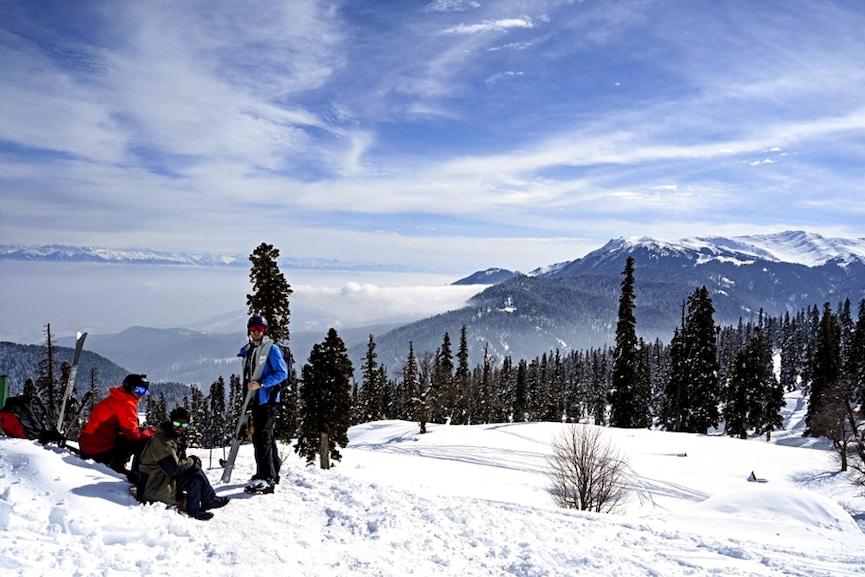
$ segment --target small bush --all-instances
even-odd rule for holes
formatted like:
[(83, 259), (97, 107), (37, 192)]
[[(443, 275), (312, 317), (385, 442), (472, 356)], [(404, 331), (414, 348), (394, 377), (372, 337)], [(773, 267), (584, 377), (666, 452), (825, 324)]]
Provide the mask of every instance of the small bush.
[(592, 425), (568, 424), (554, 440), (552, 445), (553, 453), (550, 465), (550, 475), (552, 482), (551, 494), (559, 507), (606, 513), (614, 512), (627, 498), (627, 491), (622, 482), (622, 478), (628, 466), (628, 461), (604, 438), (604, 428)]

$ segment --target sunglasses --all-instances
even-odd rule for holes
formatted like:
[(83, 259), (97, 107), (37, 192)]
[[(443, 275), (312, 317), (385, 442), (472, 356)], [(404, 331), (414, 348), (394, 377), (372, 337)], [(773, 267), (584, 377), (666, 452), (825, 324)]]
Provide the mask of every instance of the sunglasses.
[(259, 325), (254, 325), (256, 326), (252, 326), (248, 327), (249, 332), (264, 332), (266, 327)]
[(188, 422), (184, 422), (174, 421), (172, 423), (174, 427), (181, 427), (184, 429), (188, 428), (190, 426)]
[(142, 396), (146, 395), (148, 392), (148, 388), (141, 386), (136, 386), (133, 388), (133, 392), (137, 395)]

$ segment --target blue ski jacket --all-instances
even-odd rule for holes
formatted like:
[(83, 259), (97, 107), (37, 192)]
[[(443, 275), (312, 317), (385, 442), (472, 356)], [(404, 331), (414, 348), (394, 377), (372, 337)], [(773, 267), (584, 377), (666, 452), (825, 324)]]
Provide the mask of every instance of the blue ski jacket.
[[(279, 385), (288, 378), (288, 371), (282, 350), (269, 337), (264, 336), (258, 348), (251, 343), (242, 347), (238, 355), (244, 359), (243, 385), (255, 380), (261, 383), (256, 400), (259, 405), (270, 403), (279, 403), (281, 398)], [(260, 360), (258, 355), (268, 348), (266, 361)]]

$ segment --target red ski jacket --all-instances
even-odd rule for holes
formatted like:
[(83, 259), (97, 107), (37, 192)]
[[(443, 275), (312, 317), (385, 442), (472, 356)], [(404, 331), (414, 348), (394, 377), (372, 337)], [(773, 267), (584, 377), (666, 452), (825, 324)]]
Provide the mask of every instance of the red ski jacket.
[(122, 387), (110, 388), (109, 395), (95, 406), (88, 421), (79, 439), (79, 444), (81, 455), (87, 457), (94, 456), (109, 450), (113, 447), (117, 436), (122, 435), (130, 440), (139, 440), (151, 437), (154, 432), (150, 429), (140, 429), (138, 420), (137, 407), (139, 399)]

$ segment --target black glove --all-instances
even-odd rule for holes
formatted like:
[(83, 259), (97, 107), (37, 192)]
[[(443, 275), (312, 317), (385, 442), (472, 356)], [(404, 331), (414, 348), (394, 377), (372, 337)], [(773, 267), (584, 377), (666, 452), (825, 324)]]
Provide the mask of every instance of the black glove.
[(192, 459), (195, 465), (196, 466), (200, 468), (202, 464), (201, 460), (198, 456), (194, 455), (190, 455), (189, 458)]

